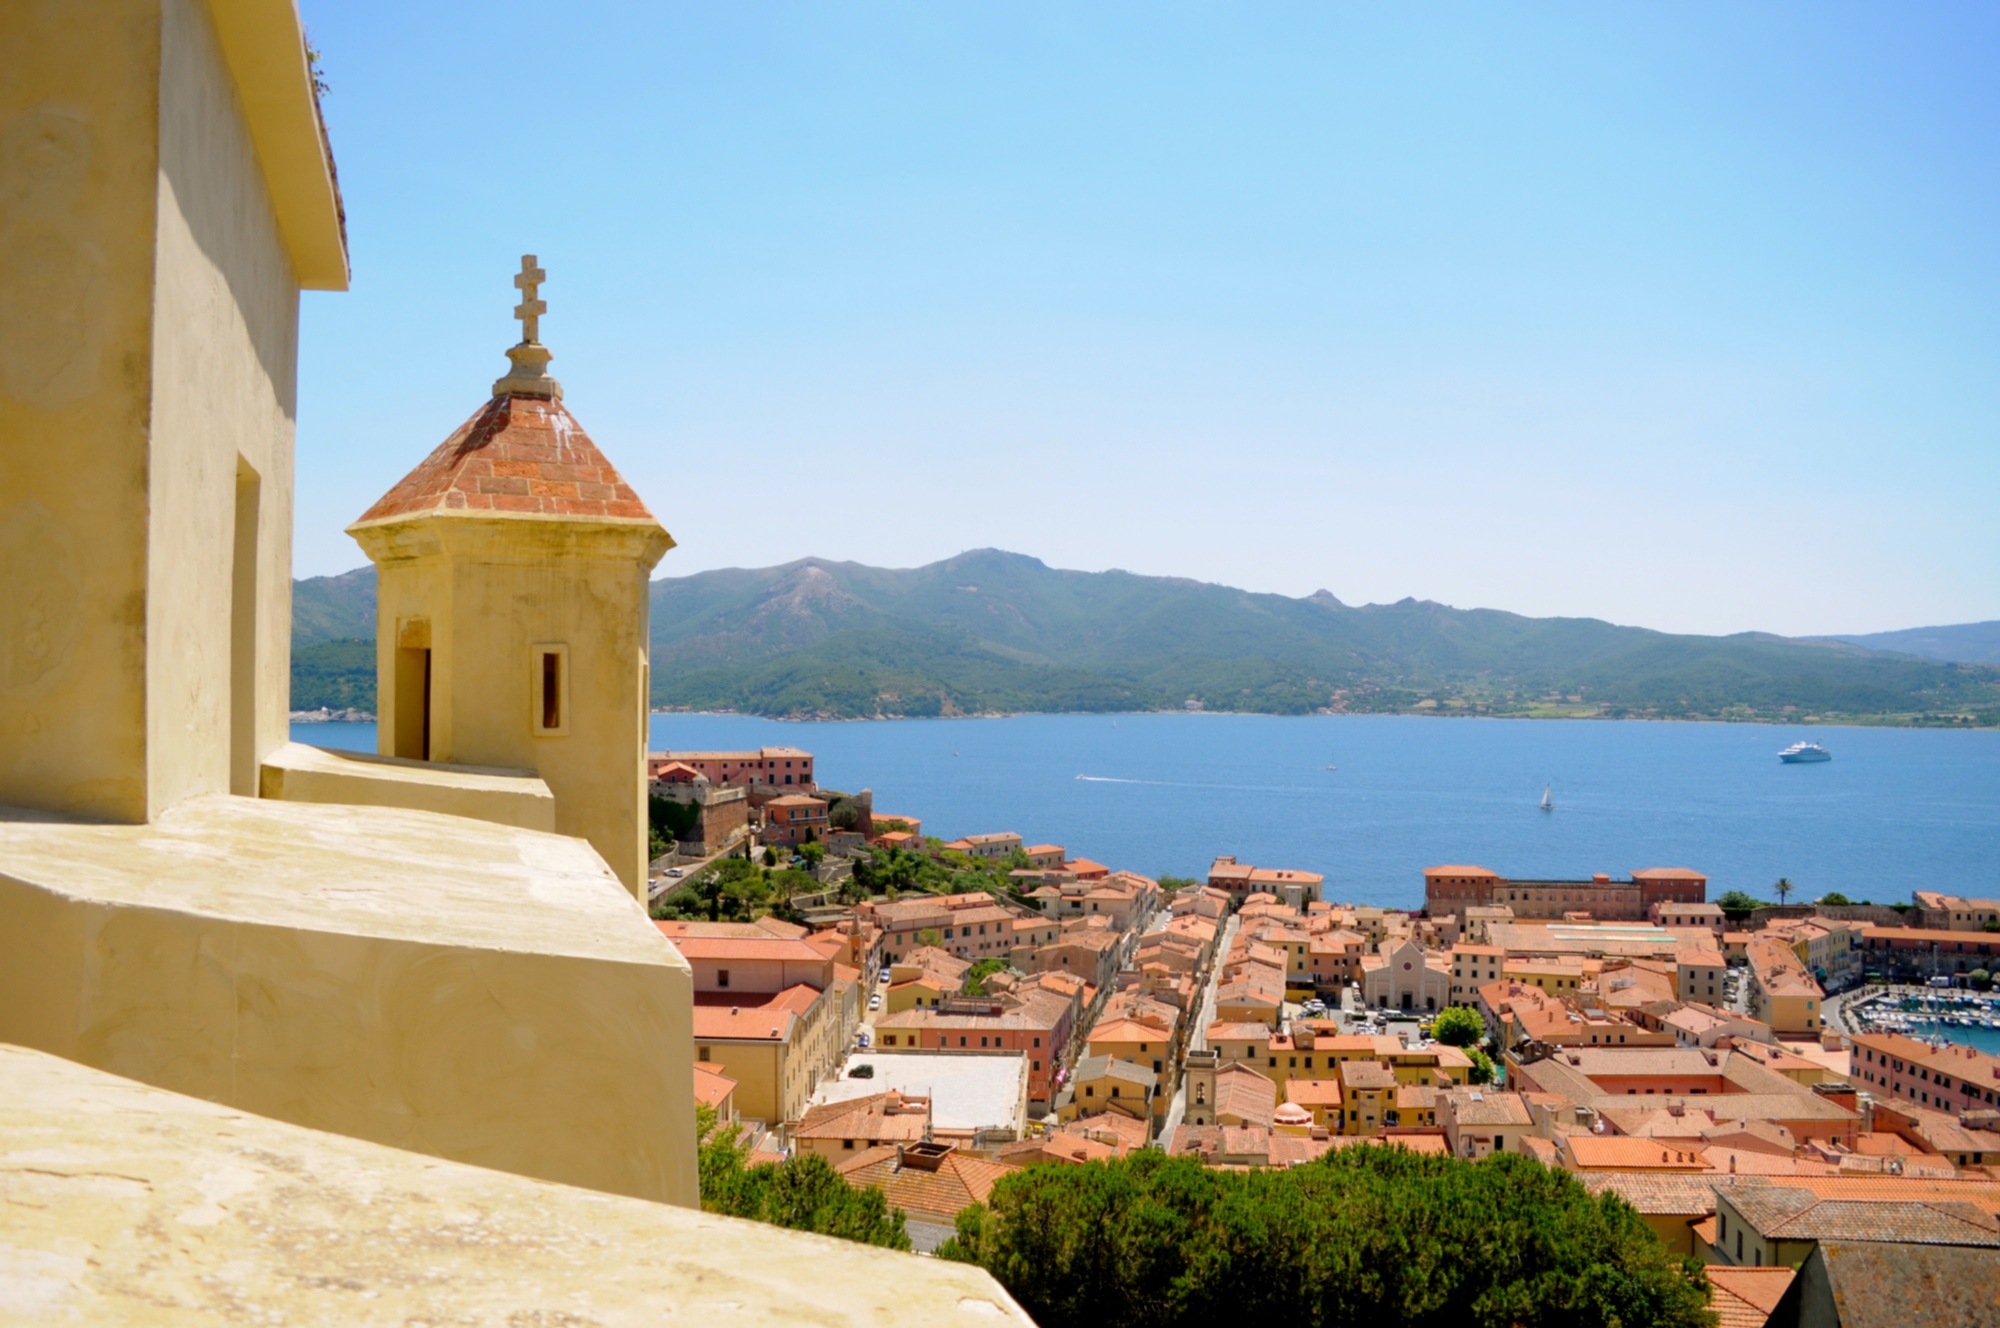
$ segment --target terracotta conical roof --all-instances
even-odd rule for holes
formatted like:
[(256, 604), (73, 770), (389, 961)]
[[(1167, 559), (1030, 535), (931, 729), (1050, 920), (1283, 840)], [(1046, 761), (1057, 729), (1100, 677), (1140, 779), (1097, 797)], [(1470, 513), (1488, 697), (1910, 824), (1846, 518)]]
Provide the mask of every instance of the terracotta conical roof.
[(505, 393), (495, 396), (358, 519), (357, 525), (432, 512), (496, 512), (555, 518), (614, 518), (652, 520), (652, 514), (558, 399), (533, 394)]
[(356, 521), (354, 527), (437, 512), (500, 513), (557, 519), (657, 521), (561, 402), (562, 388), (545, 370), (552, 355), (538, 340), (539, 319), (547, 305), (537, 297), (546, 275), (533, 255), (525, 255), (514, 283), (524, 297), (514, 312), (523, 324), (522, 342), (507, 350), (512, 370), (494, 384), (492, 399)]

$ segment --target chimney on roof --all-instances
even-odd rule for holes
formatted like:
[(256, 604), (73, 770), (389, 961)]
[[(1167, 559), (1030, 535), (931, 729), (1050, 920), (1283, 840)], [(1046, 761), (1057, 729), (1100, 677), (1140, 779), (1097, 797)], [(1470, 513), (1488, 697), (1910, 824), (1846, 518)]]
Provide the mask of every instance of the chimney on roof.
[(740, 1010), (739, 1007), (731, 1007), (730, 1012), (730, 1016), (736, 1016), (740, 1014)]
[(1737, 1170), (1737, 1161), (1735, 1153), (1729, 1154), (1729, 1173), (1733, 1175)]

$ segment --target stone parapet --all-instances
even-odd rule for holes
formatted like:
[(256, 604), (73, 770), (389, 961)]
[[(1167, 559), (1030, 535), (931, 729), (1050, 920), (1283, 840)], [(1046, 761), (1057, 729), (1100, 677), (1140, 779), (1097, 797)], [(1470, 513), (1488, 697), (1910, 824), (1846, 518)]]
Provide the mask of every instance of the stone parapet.
[(532, 772), (491, 767), (462, 766), (359, 752), (324, 749), (294, 742), (283, 745), (261, 764), (261, 797), (283, 801), (405, 808), (460, 816), (491, 823), (553, 833), (556, 828), (555, 800), (546, 783)]
[(392, 1325), (416, 1324), (625, 1325), (820, 1325), (827, 1328), (1032, 1324), (983, 1269), (460, 1165), (294, 1126), (149, 1087), (22, 1048), (0, 1046), (0, 1209), (6, 1212), (0, 1304), (9, 1323)]
[(83, 824), (0, 807), (0, 1038), (245, 1111), (446, 1158), (648, 1199), (695, 1204), (690, 969), (589, 846), (577, 839), (421, 811), (280, 802), (221, 795), (188, 800), (149, 825)]

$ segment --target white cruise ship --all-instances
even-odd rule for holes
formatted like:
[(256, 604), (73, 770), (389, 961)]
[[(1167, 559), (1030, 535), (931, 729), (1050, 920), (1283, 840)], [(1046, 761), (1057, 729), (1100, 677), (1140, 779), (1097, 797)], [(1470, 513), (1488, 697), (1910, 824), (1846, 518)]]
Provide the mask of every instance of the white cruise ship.
[(1831, 761), (1831, 754), (1817, 742), (1806, 742), (1802, 741), (1780, 752), (1779, 759), (1785, 763), (1810, 763)]

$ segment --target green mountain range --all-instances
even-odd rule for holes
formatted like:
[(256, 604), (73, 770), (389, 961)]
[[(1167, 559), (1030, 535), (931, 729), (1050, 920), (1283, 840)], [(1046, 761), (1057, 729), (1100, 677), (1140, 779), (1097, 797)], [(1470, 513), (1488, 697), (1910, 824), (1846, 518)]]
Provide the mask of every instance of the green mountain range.
[[(791, 717), (919, 716), (1029, 711), (1121, 711), (1189, 708), (1266, 713), (1389, 712), (1989, 725), (2000, 723), (2000, 668), (1883, 651), (1833, 639), (1805, 641), (1754, 633), (1717, 637), (1668, 634), (1587, 619), (1540, 619), (1407, 599), (1391, 605), (1346, 606), (1325, 590), (1301, 600), (1174, 578), (1057, 570), (1020, 554), (984, 549), (916, 569), (884, 569), (813, 559), (768, 569), (725, 569), (652, 583), (654, 704)], [(294, 706), (306, 708), (372, 692), (372, 680), (340, 672), (373, 628), (373, 578), (364, 570), (296, 585)]]

